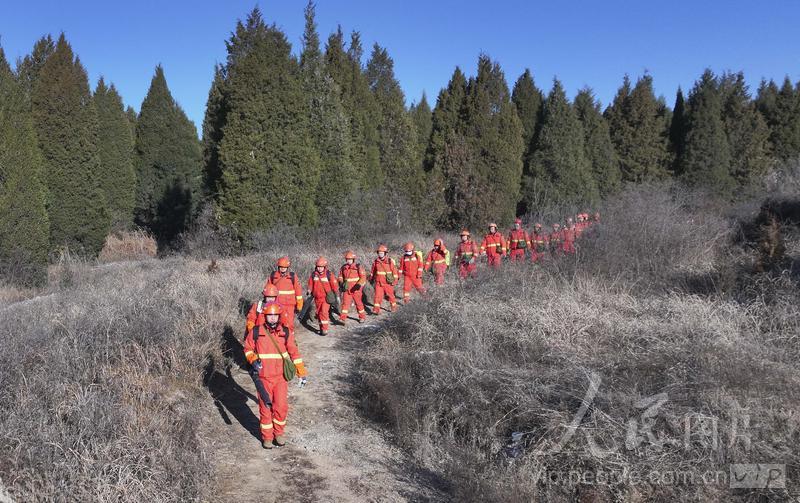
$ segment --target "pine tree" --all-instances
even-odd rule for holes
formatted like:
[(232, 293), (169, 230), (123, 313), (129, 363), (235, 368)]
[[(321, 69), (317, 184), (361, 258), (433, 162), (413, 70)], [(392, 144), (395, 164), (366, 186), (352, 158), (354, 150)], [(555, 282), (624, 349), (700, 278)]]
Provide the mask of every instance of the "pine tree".
[(35, 81), (37, 80), (42, 68), (49, 57), (55, 50), (55, 44), (49, 34), (38, 40), (35, 44), (31, 53), (27, 55), (19, 62), (17, 70), (18, 78), (28, 96), (32, 93)]
[(796, 92), (789, 78), (787, 76), (779, 90), (773, 82), (759, 90), (759, 109), (764, 116), (770, 129), (770, 140), (773, 156), (780, 160), (789, 160), (800, 156), (800, 93)]
[(456, 213), (452, 219), (454, 223), (484, 226), (490, 220), (509, 223), (515, 215), (520, 196), (520, 184), (522, 176), (523, 130), (502, 71), (498, 63), (492, 61), (485, 55), (480, 55), (477, 75), (468, 82), (464, 111), (464, 125), (461, 129), (471, 149), (476, 183), (469, 188), (480, 195), (475, 212), (471, 215)]
[(216, 196), (218, 189), (218, 185), (221, 175), (221, 168), (219, 160), (219, 144), (222, 139), (222, 132), (226, 122), (228, 110), (225, 92), (225, 68), (218, 64), (215, 68), (214, 78), (209, 93), (202, 127), (203, 167), (203, 192), (208, 196)]
[[(619, 170), (619, 161), (614, 150), (610, 137), (610, 131), (607, 123), (600, 111), (600, 105), (596, 101), (593, 93), (590, 88), (585, 88), (576, 95), (574, 105), (578, 120), (581, 122), (584, 134), (584, 152), (591, 168), (592, 176), (598, 189), (599, 196), (604, 198), (614, 193), (620, 189), (621, 181), (621, 174)], [(587, 195), (591, 198), (591, 192)]]
[(762, 116), (756, 110), (745, 82), (743, 72), (734, 74), (726, 73), (720, 79), (720, 89), (722, 104), (722, 119), (731, 155), (731, 174), (740, 187), (745, 187), (764, 175), (769, 167), (768, 144), (769, 130)]
[(136, 130), (136, 126), (138, 119), (136, 111), (134, 110), (132, 106), (128, 106), (126, 110), (126, 117), (128, 121), (129, 128), (131, 132), (131, 137), (135, 139)]
[(0, 278), (23, 285), (42, 285), (46, 280), (49, 225), (45, 206), (46, 200), (46, 189), (42, 179), (43, 162), (38, 148), (30, 112), (30, 105), (24, 84), (16, 80), (0, 46)]
[(325, 68), (337, 86), (340, 92), (340, 98), (347, 116), (350, 120), (351, 146), (351, 163), (356, 171), (363, 190), (371, 191), (375, 198), (379, 197), (376, 191), (384, 187), (384, 176), (380, 161), (378, 125), (380, 120), (380, 111), (364, 74), (361, 62), (362, 52), (359, 34), (354, 31), (351, 36), (350, 47), (345, 50), (343, 33), (340, 28), (328, 38), (325, 55)]
[(161, 245), (171, 245), (174, 240), (189, 224), (197, 205), (200, 194), (202, 173), (201, 169), (202, 155), (195, 127), (172, 97), (162, 68), (159, 64), (156, 68), (147, 94), (141, 106), (136, 128), (135, 149), (135, 162), (137, 183), (136, 200), (134, 215), (136, 223), (151, 230)]
[(514, 86), (512, 94), (512, 100), (515, 105), (524, 129), (523, 141), (525, 146), (525, 152), (524, 157), (527, 159), (530, 155), (530, 150), (536, 132), (541, 122), (541, 114), (544, 97), (541, 91), (536, 87), (532, 76), (529, 69), (526, 69), (524, 73), (519, 77)]
[(683, 158), (687, 131), (685, 101), (680, 86), (677, 91), (670, 124), (669, 137), (669, 149), (672, 155), (673, 161), (671, 167), (673, 174), (680, 175), (680, 166)]
[(133, 165), (133, 138), (129, 121), (124, 110), (122, 100), (113, 84), (107, 87), (102, 76), (97, 85), (93, 98), (98, 117), (98, 153), (101, 169), (100, 184), (106, 199), (113, 229), (128, 229), (132, 224), (136, 185), (136, 180)]
[(50, 225), (50, 244), (53, 249), (63, 246), (92, 255), (97, 254), (101, 249), (110, 226), (106, 200), (100, 185), (100, 165), (97, 147), (98, 122), (97, 113), (91, 98), (87, 74), (78, 58), (74, 58), (73, 51), (62, 33), (54, 50), (40, 70), (32, 91), (32, 111), (40, 150), (44, 160), (44, 177), (48, 186), (48, 209)]
[(400, 227), (418, 224), (429, 215), (414, 210), (421, 207), (423, 200), (427, 198), (427, 185), (424, 179), (422, 167), (416, 160), (417, 139), (413, 124), (405, 108), (405, 97), (394, 74), (393, 62), (385, 48), (375, 44), (366, 69), (366, 77), (380, 112), (378, 127), (380, 160), (386, 178), (384, 187), (385, 197), (384, 203), (392, 221)]
[(646, 180), (661, 179), (667, 176), (670, 158), (668, 150), (667, 139), (668, 134), (665, 113), (666, 107), (654, 96), (651, 76), (646, 75), (639, 78), (632, 90), (627, 75), (610, 108), (606, 110), (605, 115), (609, 123), (612, 141), (620, 160), (620, 167), (624, 181), (640, 182)]
[(258, 9), (254, 9), (249, 16), (242, 36), (235, 35), (229, 46), (226, 92), (229, 111), (219, 147), (219, 158), (222, 168), (216, 207), (221, 223), (233, 227), (240, 238), (247, 239), (255, 231), (272, 228), (277, 224), (315, 226), (319, 220), (314, 198), (320, 175), (320, 160), (310, 135), (308, 102), (304, 92), (299, 63), (291, 56), (291, 47), (283, 33), (274, 26), (266, 26)]
[(418, 162), (423, 166), (426, 152), (430, 138), (432, 129), (432, 111), (425, 95), (424, 91), (419, 102), (412, 105), (409, 110), (410, 116), (415, 128), (417, 143), (416, 149)]
[[(540, 204), (546, 204), (570, 202), (577, 203), (592, 202), (598, 198), (598, 190), (591, 171), (592, 167), (586, 156), (583, 128), (574, 110), (570, 105), (560, 81), (554, 79), (553, 87), (544, 104), (542, 124), (528, 163), (529, 168), (524, 185), (526, 190), (524, 197), (529, 211)], [(589, 99), (593, 101), (590, 94)]]
[(305, 29), (303, 37), (303, 49), (300, 56), (300, 63), (304, 90), (308, 104), (310, 133), (321, 162), (321, 181), (315, 193), (315, 203), (324, 222), (337, 223), (344, 220), (358, 218), (354, 212), (360, 209), (352, 202), (356, 193), (363, 185), (352, 163), (350, 122), (344, 110), (338, 89), (333, 79), (326, 71), (315, 20), (315, 5), (310, 1), (305, 8)]
[(691, 91), (688, 101), (688, 131), (682, 166), (683, 177), (690, 185), (704, 187), (723, 197), (730, 196), (735, 181), (731, 176), (731, 155), (722, 118), (722, 104), (718, 80), (711, 70), (706, 70)]

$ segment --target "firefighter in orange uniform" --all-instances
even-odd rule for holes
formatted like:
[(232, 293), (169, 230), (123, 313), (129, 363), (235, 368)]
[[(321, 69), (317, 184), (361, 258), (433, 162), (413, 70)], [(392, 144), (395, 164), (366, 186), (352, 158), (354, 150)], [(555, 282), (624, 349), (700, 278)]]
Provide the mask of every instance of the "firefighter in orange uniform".
[(531, 258), (534, 263), (539, 261), (545, 258), (550, 244), (549, 241), (549, 235), (543, 232), (541, 223), (535, 223), (534, 230), (530, 237), (531, 249)]
[(359, 324), (366, 319), (366, 312), (363, 301), (363, 288), (366, 283), (366, 275), (362, 266), (356, 262), (356, 256), (351, 250), (344, 254), (345, 263), (340, 270), (338, 281), (342, 290), (342, 305), (340, 318), (342, 323), (346, 323), (351, 302), (354, 302), (358, 315)]
[(277, 301), (282, 307), (281, 313), (282, 323), (291, 330), (294, 330), (294, 313), (302, 310), (303, 304), (302, 289), (299, 281), (295, 273), (289, 270), (291, 263), (288, 257), (281, 257), (276, 263), (278, 270), (273, 272), (268, 279), (268, 283), (277, 287), (278, 291)]
[(403, 303), (407, 304), (410, 300), (412, 288), (422, 295), (427, 294), (423, 284), (423, 280), (424, 264), (421, 252), (416, 252), (413, 243), (409, 242), (404, 245), (404, 253), (399, 262), (399, 271), (403, 277)]
[(246, 318), (246, 330), (250, 330), (258, 323), (263, 323), (263, 308), (266, 304), (277, 301), (278, 291), (274, 285), (266, 283), (262, 291), (262, 300), (257, 303), (252, 304)]
[(476, 242), (471, 240), (471, 236), (469, 231), (465, 229), (461, 231), (460, 235), (461, 241), (457, 247), (455, 257), (459, 265), (459, 275), (462, 279), (468, 276), (474, 276), (477, 271), (477, 266), (476, 262), (477, 258), (480, 254), (480, 249)]
[(312, 273), (308, 281), (308, 290), (310, 295), (313, 296), (316, 309), (316, 314), (320, 324), (320, 335), (325, 336), (329, 334), (330, 316), (330, 310), (331, 304), (327, 301), (335, 299), (338, 288), (338, 283), (336, 278), (327, 268), (328, 262), (325, 257), (319, 257), (315, 263), (315, 269)]
[(485, 235), (480, 248), (482, 254), (486, 254), (489, 266), (496, 267), (500, 266), (502, 257), (506, 256), (506, 244), (502, 234), (497, 232), (497, 224), (493, 223), (489, 223), (489, 233)]
[(576, 237), (576, 233), (574, 221), (571, 217), (568, 217), (565, 228), (562, 231), (563, 240), (562, 249), (565, 254), (574, 254), (576, 250), (574, 245)]
[(434, 281), (436, 285), (440, 285), (444, 283), (444, 275), (448, 267), (447, 260), (447, 251), (442, 240), (435, 238), (433, 248), (428, 254), (426, 258), (425, 267), (425, 271), (432, 271), (434, 275)]
[(510, 232), (508, 239), (510, 258), (513, 261), (524, 261), (525, 257), (525, 250), (530, 247), (530, 238), (527, 232), (522, 227), (522, 220), (519, 218), (515, 218), (514, 227)]
[(554, 223), (552, 226), (552, 230), (548, 237), (549, 246), (550, 252), (553, 257), (561, 255), (563, 248), (563, 235), (560, 224)]
[(244, 344), (245, 358), (258, 374), (258, 378), (268, 394), (272, 405), (266, 404), (259, 394), (260, 428), (263, 448), (271, 449), (274, 443), (279, 446), (285, 445), (284, 433), (288, 414), (288, 383), (284, 375), (284, 358), (291, 359), (295, 366), (297, 375), (304, 385), (307, 373), (294, 337), (294, 332), (281, 323), (282, 305), (272, 302), (264, 306), (261, 321), (248, 331)]
[(379, 314), (383, 300), (386, 298), (390, 301), (391, 312), (397, 312), (397, 304), (394, 289), (399, 280), (399, 274), (394, 260), (388, 257), (388, 248), (384, 245), (380, 245), (377, 249), (377, 258), (374, 260), (370, 276), (370, 281), (372, 281), (375, 291), (375, 296), (373, 306), (373, 314)]

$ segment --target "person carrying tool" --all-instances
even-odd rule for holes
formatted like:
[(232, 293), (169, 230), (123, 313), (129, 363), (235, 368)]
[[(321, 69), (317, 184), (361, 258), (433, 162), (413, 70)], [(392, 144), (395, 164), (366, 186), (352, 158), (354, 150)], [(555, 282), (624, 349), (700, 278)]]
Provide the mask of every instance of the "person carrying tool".
[(415, 251), (413, 242), (409, 242), (404, 245), (404, 252), (399, 262), (399, 271), (403, 277), (403, 303), (407, 304), (410, 300), (412, 288), (422, 295), (426, 294), (426, 290), (423, 285), (423, 279), (424, 265), (421, 252)]
[(497, 232), (497, 224), (493, 223), (488, 224), (489, 233), (485, 235), (480, 247), (481, 254), (486, 254), (489, 266), (497, 268), (501, 265), (501, 260), (506, 254), (506, 244), (502, 234)]
[(399, 274), (394, 260), (388, 257), (388, 248), (384, 245), (380, 245), (377, 249), (377, 258), (374, 260), (370, 276), (370, 280), (373, 284), (375, 295), (373, 305), (373, 313), (377, 315), (380, 311), (382, 303), (385, 297), (389, 300), (391, 311), (396, 313), (397, 309), (397, 305), (394, 288), (399, 280)]
[(277, 301), (282, 307), (281, 315), (283, 324), (291, 330), (294, 330), (294, 313), (302, 311), (303, 303), (302, 289), (298, 278), (294, 272), (289, 270), (291, 263), (288, 257), (285, 256), (278, 259), (276, 263), (277, 270), (272, 273), (267, 282), (277, 287), (278, 291)]
[(338, 279), (342, 293), (342, 307), (340, 315), (340, 319), (344, 325), (346, 322), (351, 302), (354, 303), (357, 310), (359, 323), (363, 322), (366, 318), (366, 312), (363, 301), (363, 288), (366, 283), (366, 274), (361, 264), (356, 263), (356, 256), (351, 250), (344, 254), (345, 264), (341, 267)]
[(444, 275), (449, 265), (449, 252), (445, 247), (443, 241), (440, 239), (434, 239), (433, 249), (427, 254), (425, 265), (425, 270), (433, 272), (434, 278), (435, 285), (440, 285), (444, 283)]
[(480, 249), (477, 244), (471, 240), (471, 235), (469, 231), (465, 229), (460, 232), (461, 241), (456, 250), (456, 260), (459, 264), (459, 275), (462, 279), (468, 276), (474, 276), (477, 271), (477, 267), (476, 260), (480, 253)]
[(549, 247), (549, 235), (543, 232), (541, 223), (535, 223), (534, 230), (530, 237), (531, 247), (531, 260), (535, 263), (545, 258)]
[(328, 262), (325, 257), (319, 257), (315, 263), (315, 268), (308, 280), (308, 292), (313, 297), (316, 308), (316, 313), (320, 326), (320, 335), (325, 336), (329, 334), (330, 316), (331, 305), (336, 304), (336, 292), (339, 287), (336, 277), (327, 269)]
[(264, 305), (262, 321), (248, 331), (244, 344), (244, 351), (247, 362), (251, 365), (268, 396), (263, 398), (259, 389), (259, 397), (260, 429), (263, 449), (271, 449), (275, 445), (282, 446), (286, 443), (284, 435), (288, 411), (288, 383), (295, 375), (285, 367), (292, 369), (300, 379), (301, 386), (305, 384), (307, 372), (294, 337), (294, 331), (283, 325), (281, 321), (282, 306), (274, 302)]
[(520, 218), (516, 218), (514, 224), (514, 228), (511, 230), (508, 238), (509, 252), (511, 261), (524, 261), (525, 257), (525, 250), (530, 247), (530, 238), (527, 232), (522, 227), (522, 221)]

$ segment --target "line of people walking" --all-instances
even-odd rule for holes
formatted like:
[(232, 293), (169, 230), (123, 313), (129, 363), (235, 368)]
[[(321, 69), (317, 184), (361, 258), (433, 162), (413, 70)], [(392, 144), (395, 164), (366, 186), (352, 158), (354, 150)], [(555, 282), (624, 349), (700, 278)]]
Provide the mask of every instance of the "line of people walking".
[(285, 431), (288, 409), (288, 382), (298, 376), (301, 388), (307, 381), (307, 372), (294, 336), (295, 318), (304, 320), (313, 302), (320, 335), (327, 336), (330, 330), (332, 308), (337, 308), (340, 324), (347, 324), (353, 307), (359, 324), (367, 319), (364, 290), (368, 282), (373, 286), (372, 315), (379, 315), (386, 301), (390, 312), (398, 311), (398, 294), (396, 290), (402, 278), (402, 303), (407, 304), (414, 295), (425, 296), (424, 273), (431, 273), (435, 285), (444, 285), (446, 273), (456, 260), (459, 278), (464, 279), (476, 275), (479, 257), (486, 256), (488, 267), (499, 268), (505, 256), (514, 263), (529, 260), (535, 263), (562, 255), (576, 253), (576, 242), (586, 230), (600, 222), (600, 214), (579, 213), (575, 219), (567, 218), (564, 227), (555, 222), (547, 233), (538, 222), (529, 234), (518, 217), (507, 237), (498, 231), (498, 224), (490, 223), (486, 234), (480, 244), (472, 240), (471, 233), (465, 229), (460, 232), (460, 241), (452, 258), (442, 239), (435, 238), (432, 249), (424, 256), (411, 242), (405, 243), (400, 259), (396, 261), (388, 255), (388, 247), (382, 244), (377, 247), (376, 256), (369, 271), (359, 263), (355, 252), (347, 251), (344, 255), (344, 263), (336, 274), (330, 270), (327, 258), (319, 257), (306, 283), (305, 296), (298, 275), (292, 271), (290, 257), (280, 257), (276, 263), (276, 270), (268, 276), (262, 290), (262, 299), (252, 305), (247, 315), (244, 345), (245, 356), (258, 391), (262, 445), (266, 449), (285, 445)]

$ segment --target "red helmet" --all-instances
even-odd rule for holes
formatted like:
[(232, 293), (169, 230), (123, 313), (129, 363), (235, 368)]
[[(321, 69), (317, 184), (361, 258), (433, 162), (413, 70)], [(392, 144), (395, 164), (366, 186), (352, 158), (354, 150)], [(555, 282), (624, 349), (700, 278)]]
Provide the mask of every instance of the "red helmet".
[(345, 260), (353, 259), (354, 261), (356, 258), (356, 257), (355, 253), (351, 251), (347, 251), (344, 255)]
[(533, 226), (536, 228), (542, 228), (542, 224), (541, 223), (537, 223)]
[(279, 294), (278, 288), (274, 285), (270, 283), (266, 284), (261, 294), (265, 297), (277, 297)]
[(470, 236), (470, 232), (466, 229), (465, 229), (461, 231), (460, 236), (465, 236), (469, 237)]
[(403, 246), (404, 251), (413, 251), (414, 249), (414, 245), (412, 242), (408, 242)]
[(281, 305), (276, 302), (270, 302), (263, 308), (262, 313), (265, 315), (280, 315), (282, 310)]
[(319, 257), (315, 263), (315, 266), (318, 267), (327, 267), (328, 264), (328, 260), (324, 257)]
[(279, 258), (276, 263), (278, 267), (287, 267), (287, 268), (291, 266), (291, 264), (290, 260), (288, 256), (284, 256), (284, 257)]
[(384, 253), (388, 252), (388, 248), (384, 245), (382, 244), (378, 246), (376, 251), (379, 252), (384, 252)]
[(443, 245), (443, 243), (441, 239), (435, 239), (433, 243), (434, 246), (439, 246), (439, 247)]
[(516, 218), (514, 222), (516, 224), (520, 224), (520, 225), (522, 224), (522, 220), (520, 218)]

